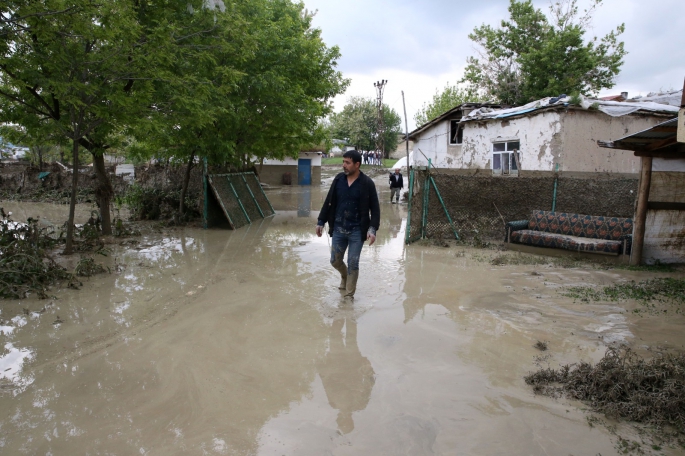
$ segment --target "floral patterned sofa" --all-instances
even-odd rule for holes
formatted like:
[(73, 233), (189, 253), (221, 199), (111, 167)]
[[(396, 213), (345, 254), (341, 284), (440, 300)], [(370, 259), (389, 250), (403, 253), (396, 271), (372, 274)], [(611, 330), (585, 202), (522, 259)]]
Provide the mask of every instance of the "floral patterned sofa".
[(574, 251), (607, 254), (611, 255), (630, 254), (632, 242), (633, 221), (629, 218), (608, 217), (535, 210), (529, 220), (514, 221), (506, 223), (506, 242), (533, 246), (564, 249)]

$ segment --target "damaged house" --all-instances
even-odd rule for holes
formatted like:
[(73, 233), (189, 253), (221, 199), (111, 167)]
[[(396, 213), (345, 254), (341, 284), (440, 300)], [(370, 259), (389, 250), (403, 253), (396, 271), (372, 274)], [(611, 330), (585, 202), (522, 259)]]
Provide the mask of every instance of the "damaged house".
[[(412, 166), (423, 174), (429, 159), (445, 208), (433, 208), (436, 198), (429, 199), (428, 224), (440, 232), (439, 236), (450, 236), (450, 225), (440, 220), (449, 212), (460, 237), (505, 237), (502, 221), (529, 219), (535, 211), (552, 211), (597, 216), (633, 218), (641, 168), (640, 158), (628, 150), (600, 148), (596, 140), (611, 138), (621, 138), (633, 132), (646, 130), (677, 115), (679, 107), (650, 101), (624, 102), (587, 99), (575, 99), (564, 96), (542, 99), (520, 107), (504, 108), (491, 105), (463, 105), (411, 132), (410, 137), (414, 142)], [(425, 185), (423, 175), (419, 173), (414, 190), (415, 195), (420, 193)]]
[(500, 109), (493, 105), (463, 105), (420, 127), (409, 135), (414, 142), (414, 166), (426, 166), (428, 157), (435, 168), (452, 170), (456, 173), (470, 174), (483, 173), (493, 175), (506, 176), (551, 174), (557, 172), (575, 175), (605, 173), (638, 176), (640, 169), (640, 161), (629, 152), (616, 150), (608, 153), (597, 145), (596, 141), (602, 138), (623, 136), (630, 132), (645, 130), (678, 114), (678, 107), (654, 102), (622, 102), (584, 99), (577, 105), (570, 103), (570, 97), (547, 98), (514, 108)]

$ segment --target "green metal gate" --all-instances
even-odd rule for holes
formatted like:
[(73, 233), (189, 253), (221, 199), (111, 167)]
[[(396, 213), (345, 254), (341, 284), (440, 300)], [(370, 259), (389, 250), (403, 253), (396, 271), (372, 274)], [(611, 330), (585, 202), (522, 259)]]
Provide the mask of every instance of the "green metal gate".
[(258, 220), (274, 215), (274, 210), (262, 188), (255, 174), (251, 172), (206, 175), (204, 194), (205, 199), (204, 212), (204, 227), (219, 226), (223, 224), (217, 219), (216, 212), (222, 212), (230, 229), (237, 229)]

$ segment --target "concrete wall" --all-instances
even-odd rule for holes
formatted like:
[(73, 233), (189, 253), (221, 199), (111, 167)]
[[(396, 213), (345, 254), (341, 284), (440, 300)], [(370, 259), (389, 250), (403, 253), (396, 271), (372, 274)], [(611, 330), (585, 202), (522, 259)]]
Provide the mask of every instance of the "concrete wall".
[(560, 171), (589, 172), (607, 172), (627, 174), (639, 174), (641, 167), (639, 157), (635, 157), (633, 151), (617, 150), (601, 148), (597, 145), (597, 140), (615, 140), (623, 137), (649, 128), (667, 119), (662, 117), (638, 115), (630, 115), (618, 117), (612, 117), (598, 111), (574, 110), (563, 112), (562, 117), (561, 148), (553, 149), (554, 161), (560, 163)]
[(584, 174), (589, 173), (608, 173), (628, 175), (639, 174), (640, 162), (631, 152), (598, 148), (596, 141), (617, 139), (631, 133), (646, 129), (664, 120), (663, 117), (635, 115), (612, 117), (600, 112), (576, 109), (543, 111), (538, 114), (511, 119), (486, 120), (464, 123), (463, 145), (449, 145), (449, 120), (447, 119), (423, 132), (414, 149), (416, 155), (415, 166), (426, 166), (427, 160), (418, 150), (431, 159), (436, 168), (451, 168), (475, 170), (492, 170), (492, 143), (519, 140), (521, 172), (554, 172), (558, 163), (560, 172)]
[[(298, 162), (298, 159), (289, 157), (282, 160), (272, 159), (264, 159), (264, 165), (292, 165), (297, 166)], [(317, 153), (300, 153), (299, 158), (304, 159), (312, 159), (312, 166), (321, 166), (322, 162), (321, 155)]]
[[(321, 154), (314, 152), (301, 152), (298, 158), (286, 158), (282, 160), (270, 159), (264, 159), (263, 165), (260, 175), (260, 182), (272, 185), (283, 185), (283, 174), (287, 173), (291, 173), (291, 185), (297, 185), (298, 179), (298, 159), (311, 159), (311, 177), (312, 185), (321, 185), (321, 169), (322, 159)], [(255, 165), (259, 169), (259, 165)]]
[(659, 209), (658, 203), (674, 203), (685, 204), (685, 159), (669, 159), (653, 158), (653, 170), (649, 197), (650, 207), (647, 214), (645, 237), (643, 251), (643, 258), (648, 263), (653, 263), (657, 261), (664, 263), (685, 263), (685, 210), (679, 210)]
[[(259, 181), (271, 185), (283, 185), (283, 173), (291, 173), (291, 185), (297, 185), (298, 179), (298, 167), (296, 161), (295, 164), (285, 165), (263, 165)], [(312, 166), (311, 173), (312, 185), (321, 185), (321, 166)], [(257, 169), (259, 169), (259, 165), (257, 165)]]
[[(549, 173), (543, 177), (537, 176), (510, 178), (480, 174), (470, 176), (440, 172), (433, 175), (442, 197), (461, 237), (465, 239), (481, 238), (504, 239), (503, 219), (507, 221), (529, 219), (533, 210), (551, 210), (554, 197), (554, 176)], [(638, 181), (637, 177), (612, 177), (605, 174), (598, 174), (593, 177), (576, 178), (565, 175), (560, 176), (557, 183), (556, 211), (563, 212), (622, 217), (633, 217)], [(435, 194), (430, 194), (428, 212), (430, 235), (449, 237), (449, 226), (443, 209)], [(412, 233), (418, 233), (421, 221), (422, 193), (414, 194), (412, 213)], [(416, 182), (420, 188), (426, 175), (419, 171)]]
[[(396, 149), (390, 153), (390, 158), (396, 159), (400, 159), (406, 157), (406, 143), (403, 138), (398, 144)], [(414, 150), (415, 145), (413, 141), (409, 140), (409, 151)]]
[[(293, 183), (297, 184), (297, 177), (298, 169), (297, 164), (293, 165), (264, 165), (262, 168), (259, 177), (260, 182), (270, 185), (283, 185), (283, 174), (290, 173), (291, 177)], [(257, 169), (259, 170), (259, 165), (257, 165)]]

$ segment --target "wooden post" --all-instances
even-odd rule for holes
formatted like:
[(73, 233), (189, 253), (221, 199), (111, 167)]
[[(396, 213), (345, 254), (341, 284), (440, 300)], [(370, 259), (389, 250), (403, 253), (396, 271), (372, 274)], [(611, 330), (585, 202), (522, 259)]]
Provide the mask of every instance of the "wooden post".
[(630, 265), (639, 265), (642, 261), (642, 252), (644, 243), (646, 219), (648, 207), (650, 185), (651, 185), (652, 162), (653, 158), (649, 156), (640, 157), (642, 166), (638, 196), (636, 214), (634, 224), (633, 240), (632, 247)]
[(678, 118), (677, 131), (677, 142), (685, 143), (685, 82), (684, 80), (683, 90), (683, 94), (682, 96), (680, 109)]
[[(404, 95), (404, 91), (401, 91), (402, 95), (404, 114), (405, 122), (406, 138), (405, 136), (406, 153), (407, 163), (406, 161), (408, 175), (409, 173), (410, 166), (409, 159), (409, 139), (408, 135), (409, 133), (408, 129), (408, 125)], [(685, 98), (685, 93), (684, 96)]]

